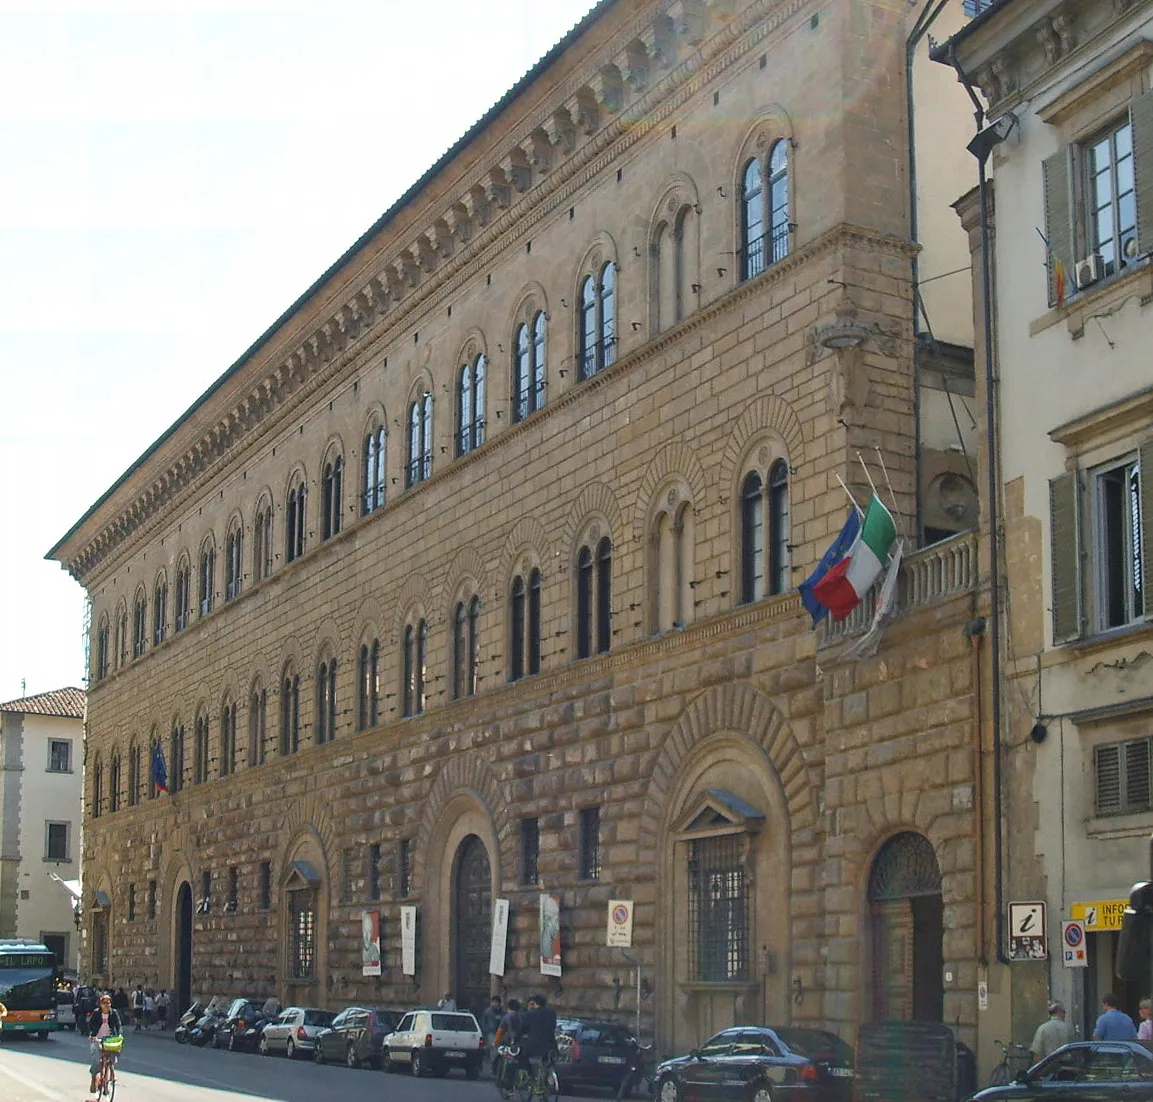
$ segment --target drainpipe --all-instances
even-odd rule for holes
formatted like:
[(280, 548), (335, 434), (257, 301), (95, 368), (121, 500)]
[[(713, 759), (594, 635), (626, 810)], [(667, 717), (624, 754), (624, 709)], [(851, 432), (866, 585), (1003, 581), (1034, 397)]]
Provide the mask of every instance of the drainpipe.
[[(938, 0), (935, 6), (922, 11), (906, 41), (905, 77), (906, 81), (907, 143), (909, 165), (910, 239), (917, 244), (919, 235), (917, 190), (917, 168), (913, 81), (913, 65), (917, 47), (949, 0)], [(921, 390), (920, 351), (918, 343), (914, 339), (913, 352), (914, 452), (916, 469), (915, 504), (915, 537), (919, 544), (923, 527), (923, 507), (920, 476), (921, 470)], [(919, 290), (919, 255), (915, 254), (912, 261), (912, 282), (915, 338), (916, 334), (918, 311), (922, 311)]]
[[(1001, 642), (998, 510), (998, 451), (996, 436), (995, 376), (993, 356), (992, 285), (986, 164), (990, 150), (991, 146), (976, 154), (979, 168), (979, 210), (982, 251), (982, 289), (985, 367), (987, 467), (990, 567), (991, 727), (993, 761), (992, 802), (994, 813), (994, 881), (996, 944), (996, 956), (999, 963), (1009, 964), (1005, 951), (1003, 820), (1000, 647)], [(955, 41), (949, 41), (949, 60), (973, 104), (977, 132), (981, 131), (985, 121), (985, 112), (957, 58)]]

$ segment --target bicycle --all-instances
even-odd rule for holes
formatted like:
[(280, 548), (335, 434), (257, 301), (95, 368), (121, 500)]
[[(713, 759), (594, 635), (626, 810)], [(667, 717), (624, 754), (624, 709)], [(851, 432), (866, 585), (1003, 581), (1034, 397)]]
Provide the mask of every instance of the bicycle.
[(634, 1050), (629, 1062), (629, 1066), (619, 1086), (616, 1098), (619, 1102), (630, 1098), (635, 1090), (643, 1085), (647, 1087), (648, 1096), (655, 1097), (656, 1087), (655, 1066), (650, 1062), (649, 1057), (652, 1051), (652, 1046), (634, 1042)]
[(990, 1087), (1007, 1085), (1013, 1082), (1019, 1072), (1025, 1070), (1029, 1065), (1031, 1053), (1028, 1046), (1016, 1043), (1005, 1043), (995, 1039), (994, 1044), (1002, 1049), (1002, 1060), (993, 1070), (988, 1083)]
[(531, 1073), (518, 1065), (515, 1078), (511, 1087), (504, 1086), (505, 1064), (519, 1060), (520, 1048), (515, 1045), (502, 1046), (496, 1050), (500, 1063), (496, 1071), (496, 1081), (499, 1095), (503, 1099), (508, 1099), (515, 1095), (519, 1102), (530, 1102), (534, 1099), (545, 1099), (556, 1102), (560, 1095), (559, 1080), (551, 1058), (545, 1057), (540, 1060), (535, 1071)]
[(97, 1076), (97, 1098), (113, 1102), (116, 1086), (115, 1064), (116, 1058), (123, 1046), (123, 1036), (110, 1036), (103, 1038), (100, 1042), (100, 1064)]

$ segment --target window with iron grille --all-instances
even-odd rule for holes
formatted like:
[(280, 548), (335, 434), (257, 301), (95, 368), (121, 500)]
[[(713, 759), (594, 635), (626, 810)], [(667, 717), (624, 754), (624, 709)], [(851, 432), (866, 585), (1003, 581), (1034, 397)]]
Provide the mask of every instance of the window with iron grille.
[(791, 225), (789, 218), (788, 145), (784, 139), (773, 144), (765, 164), (755, 157), (747, 163), (742, 176), (741, 229), (741, 279), (750, 279), (788, 254)]
[(485, 399), (487, 364), (486, 358), (483, 353), (477, 356), (473, 363), (463, 365), (460, 370), (457, 389), (458, 429), (456, 436), (456, 455), (461, 456), (481, 446), (485, 439)]
[(107, 912), (101, 911), (94, 914), (92, 918), (92, 957), (94, 972), (100, 975), (106, 974), (108, 959), (108, 945)]
[(136, 918), (136, 885), (131, 882), (128, 886), (127, 909), (127, 921), (134, 922)]
[(600, 822), (600, 807), (589, 807), (580, 810), (580, 878), (587, 880), (599, 879), (601, 871)]
[(411, 849), (411, 844), (408, 839), (404, 839), (399, 842), (398, 857), (398, 874), (397, 893), (399, 897), (406, 898), (410, 895), (412, 886)]
[(380, 886), (380, 873), (381, 847), (379, 843), (370, 845), (368, 857), (369, 898), (375, 900), (379, 899), (381, 895)]
[(300, 890), (289, 893), (289, 906), (290, 934), (288, 969), (291, 980), (307, 980), (313, 978), (315, 967), (315, 913), (311, 890)]
[(340, 902), (347, 905), (352, 901), (353, 893), (353, 851), (349, 849), (344, 849), (341, 855), (342, 871), (340, 889)]
[(1127, 814), (1150, 810), (1153, 806), (1153, 790), (1151, 786), (1150, 765), (1151, 738), (1142, 738), (1097, 747), (1095, 751), (1096, 813), (1100, 816)]
[(229, 869), (229, 875), (228, 894), (225, 909), (226, 913), (234, 913), (238, 910), (239, 887), (239, 870), (237, 866), (231, 866)]
[(540, 311), (534, 317), (531, 328), (528, 324), (521, 324), (516, 331), (514, 342), (514, 357), (512, 379), (512, 419), (518, 422), (544, 405), (547, 375), (545, 358), (547, 322), (544, 312)]
[(539, 850), (539, 818), (533, 817), (521, 819), (521, 885), (530, 887), (538, 884)]
[(150, 921), (156, 919), (157, 895), (157, 880), (150, 880), (148, 885), (147, 900), (147, 916)]
[(202, 874), (202, 887), (201, 896), (198, 909), (200, 913), (207, 914), (211, 912), (212, 880), (212, 875), (210, 870), (205, 870)]
[(749, 974), (748, 888), (743, 855), (745, 840), (741, 835), (727, 835), (689, 842), (688, 889), (688, 943), (691, 980), (702, 982), (720, 982), (747, 979)]
[(259, 869), (258, 900), (260, 909), (267, 910), (271, 908), (271, 863), (267, 861), (262, 861)]

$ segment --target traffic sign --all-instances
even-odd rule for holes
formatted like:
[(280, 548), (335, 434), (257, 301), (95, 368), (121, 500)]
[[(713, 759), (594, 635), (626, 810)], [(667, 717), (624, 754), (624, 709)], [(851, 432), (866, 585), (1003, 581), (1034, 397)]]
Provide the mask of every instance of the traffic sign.
[(633, 908), (633, 900), (609, 900), (608, 908), (607, 945), (611, 947), (620, 947), (627, 948), (632, 946)]
[(1062, 922), (1062, 939), (1063, 961), (1064, 966), (1070, 968), (1087, 967), (1087, 955), (1085, 945), (1085, 926), (1084, 922), (1077, 920)]

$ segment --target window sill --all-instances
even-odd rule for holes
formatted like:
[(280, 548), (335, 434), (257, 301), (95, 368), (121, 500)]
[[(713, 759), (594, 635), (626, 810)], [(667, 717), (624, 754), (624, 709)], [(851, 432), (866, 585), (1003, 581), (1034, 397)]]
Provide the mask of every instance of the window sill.
[(724, 993), (729, 992), (738, 993), (751, 991), (759, 988), (759, 981), (753, 980), (727, 980), (723, 981), (700, 981), (682, 982), (677, 985), (683, 991), (688, 992), (711, 993)]
[(71, 865), (74, 860), (70, 857), (59, 858), (55, 857), (45, 856), (43, 860), (45, 864), (60, 865)]
[(1086, 323), (1092, 315), (1116, 312), (1129, 298), (1138, 297), (1142, 307), (1153, 300), (1153, 267), (1148, 257), (1136, 262), (1125, 271), (1074, 295), (1062, 309), (1054, 308), (1029, 323), (1029, 336), (1033, 337), (1063, 321), (1072, 339), (1079, 339), (1083, 336)]
[(49, 768), (45, 771), (50, 774), (65, 775), (69, 775), (75, 771), (71, 768), (67, 769), (59, 769)]
[(1086, 833), (1088, 837), (1099, 840), (1109, 840), (1141, 837), (1148, 838), (1153, 828), (1153, 809), (1147, 811), (1091, 818), (1086, 821)]
[(1107, 650), (1121, 643), (1126, 643), (1143, 635), (1153, 633), (1153, 621), (1142, 620), (1120, 627), (1097, 632), (1068, 641), (1056, 646), (1071, 648), (1079, 655), (1091, 655), (1099, 651)]

